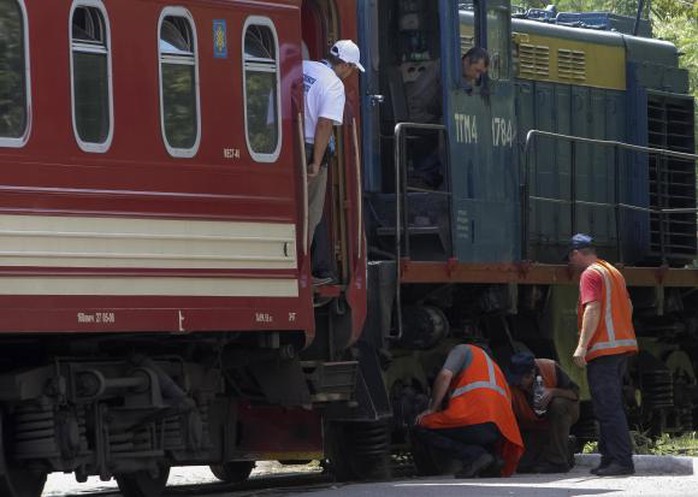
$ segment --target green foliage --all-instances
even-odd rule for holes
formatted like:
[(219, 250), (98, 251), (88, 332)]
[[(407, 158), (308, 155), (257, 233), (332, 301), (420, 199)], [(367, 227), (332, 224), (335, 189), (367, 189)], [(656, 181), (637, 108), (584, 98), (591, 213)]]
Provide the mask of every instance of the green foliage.
[(582, 449), (582, 453), (585, 454), (597, 453), (598, 451), (598, 442), (594, 441), (592, 442), (586, 442), (583, 447)]
[(636, 15), (638, 4), (637, 0), (540, 0), (524, 0), (520, 1), (514, 0), (514, 3), (529, 8), (544, 8), (548, 5), (555, 5), (559, 12), (589, 12), (593, 11), (610, 12), (627, 15)]
[(664, 434), (659, 438), (654, 441), (649, 453), (657, 455), (673, 455), (698, 456), (698, 440), (696, 431), (679, 437), (672, 437), (667, 434)]
[[(676, 45), (681, 55), (679, 62), (681, 67), (688, 70), (691, 90), (698, 103), (698, 2), (685, 0), (662, 0), (653, 3), (652, 12), (653, 29), (655, 36), (670, 41)], [(696, 136), (696, 143), (698, 148), (698, 104), (695, 108)], [(660, 9), (656, 4), (665, 5)], [(662, 13), (655, 15), (655, 10)], [(688, 4), (693, 3), (692, 7)]]
[[(698, 432), (693, 432), (678, 436), (672, 436), (668, 434), (663, 434), (657, 438), (650, 438), (646, 432), (634, 431), (630, 432), (633, 449), (634, 454), (657, 455), (694, 456), (698, 456)], [(598, 442), (587, 442), (582, 449), (582, 453), (587, 454), (598, 452)]]
[(276, 107), (276, 74), (272, 72), (258, 72), (247, 70), (246, 77), (247, 130), (251, 148), (255, 153), (268, 154), (273, 153), (278, 143)]
[(694, 21), (698, 19), (698, 3), (694, 0), (652, 0), (651, 5), (651, 14), (653, 19), (657, 19), (662, 21), (666, 21), (676, 17), (681, 17), (692, 18)]
[(165, 131), (169, 145), (176, 148), (188, 149), (194, 146), (197, 133), (197, 115), (194, 66), (178, 64), (162, 63), (163, 101)]

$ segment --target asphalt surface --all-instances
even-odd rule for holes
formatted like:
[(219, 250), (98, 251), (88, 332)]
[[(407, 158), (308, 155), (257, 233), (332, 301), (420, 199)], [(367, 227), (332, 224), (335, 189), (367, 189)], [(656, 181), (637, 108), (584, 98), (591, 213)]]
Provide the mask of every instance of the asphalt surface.
[[(577, 456), (577, 465), (571, 472), (564, 474), (540, 475), (515, 475), (509, 478), (498, 478), (463, 480), (450, 476), (407, 478), (392, 481), (348, 484), (328, 483), (301, 488), (283, 488), (267, 489), (244, 493), (248, 496), (359, 497), (373, 496), (388, 497), (572, 497), (592, 496), (627, 497), (633, 496), (654, 497), (698, 497), (698, 458), (678, 457), (635, 456), (636, 475), (623, 477), (597, 477), (589, 473), (589, 469), (598, 462), (598, 456)], [(70, 475), (52, 474), (42, 496), (51, 497), (83, 495), (88, 492), (107, 491), (112, 497), (118, 491), (115, 482), (100, 482), (92, 477), (87, 484), (76, 484)], [(217, 481), (206, 467), (190, 467), (186, 468), (173, 468), (168, 485), (173, 486), (212, 483)], [(296, 466), (282, 466), (271, 463), (260, 463), (252, 475), (262, 476), (300, 471), (305, 472), (319, 472), (318, 467)], [(209, 497), (234, 496), (235, 492), (227, 490), (222, 491), (214, 486), (207, 490), (197, 492), (197, 497)]]
[[(635, 456), (636, 473), (632, 476), (618, 477), (597, 477), (589, 473), (590, 468), (598, 463), (596, 458), (579, 459), (576, 467), (567, 474), (537, 475), (515, 475), (509, 478), (462, 480), (447, 476), (432, 478), (415, 478), (406, 480), (368, 484), (356, 484), (303, 493), (305, 497), (444, 497), (573, 497), (592, 496), (625, 497), (698, 497), (698, 476), (693, 472), (698, 460), (690, 458), (652, 458)], [(283, 495), (301, 495), (289, 493)]]

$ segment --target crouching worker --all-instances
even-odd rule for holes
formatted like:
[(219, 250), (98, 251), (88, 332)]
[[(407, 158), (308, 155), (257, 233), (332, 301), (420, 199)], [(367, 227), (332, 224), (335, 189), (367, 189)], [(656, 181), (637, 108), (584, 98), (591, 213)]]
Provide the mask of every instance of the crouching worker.
[(427, 410), (417, 416), (416, 425), (412, 433), (415, 444), (432, 448), (462, 462), (462, 468), (454, 475), (458, 478), (471, 478), (481, 476), (508, 476), (513, 473), (523, 452), (523, 444), (512, 408), (510, 391), (504, 375), (498, 366), (481, 347), (461, 343), (451, 350), (433, 385), (432, 394)]
[[(536, 359), (531, 353), (524, 352), (513, 355), (507, 376), (512, 388), (513, 406), (525, 445), (526, 450), (519, 464), (518, 472), (551, 473), (564, 473), (570, 470), (574, 462), (569, 440), (570, 428), (579, 419), (579, 388), (554, 360), (546, 359)], [(539, 376), (542, 381), (538, 384)]]

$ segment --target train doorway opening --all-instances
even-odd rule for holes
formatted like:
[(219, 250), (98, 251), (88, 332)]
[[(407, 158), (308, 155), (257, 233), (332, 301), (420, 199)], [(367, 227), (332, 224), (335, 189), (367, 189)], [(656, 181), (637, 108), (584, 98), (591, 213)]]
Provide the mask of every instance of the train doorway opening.
[[(321, 278), (331, 277), (334, 283), (345, 284), (350, 278), (346, 242), (348, 223), (344, 205), (347, 185), (343, 152), (347, 146), (352, 147), (351, 143), (345, 143), (347, 134), (344, 130), (351, 128), (351, 120), (345, 115), (343, 126), (335, 130), (331, 147), (334, 151), (328, 172), (326, 196), (324, 214), (310, 241), (313, 253), (313, 274)], [(323, 60), (334, 42), (343, 37), (340, 32), (339, 15), (335, 2), (331, 0), (305, 0), (302, 5), (303, 56), (308, 60)]]

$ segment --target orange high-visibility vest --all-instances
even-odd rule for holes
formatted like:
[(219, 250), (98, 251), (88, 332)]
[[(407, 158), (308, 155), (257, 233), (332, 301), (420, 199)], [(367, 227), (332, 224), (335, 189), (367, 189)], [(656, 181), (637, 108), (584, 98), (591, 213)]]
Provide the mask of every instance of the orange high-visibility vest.
[(501, 441), (496, 448), (497, 453), (505, 462), (501, 475), (508, 476), (513, 473), (524, 450), (520, 432), (512, 408), (510, 390), (502, 372), (495, 362), (479, 347), (468, 345), (472, 353), (472, 360), (466, 369), (455, 376), (450, 385), (450, 397), (448, 406), (445, 410), (430, 414), (422, 418), (421, 425), (432, 429), (453, 428), (494, 422), (502, 436)]
[[(534, 411), (528, 400), (528, 393), (516, 386), (512, 388), (512, 402), (514, 411), (521, 428), (534, 429), (543, 429), (549, 426), (549, 422), (546, 418), (537, 416)], [(556, 388), (558, 384), (557, 382), (556, 365), (555, 361), (548, 359), (535, 359), (536, 366), (542, 378), (544, 386), (548, 388)]]
[[(638, 347), (632, 321), (632, 313), (624, 278), (616, 268), (607, 262), (599, 259), (585, 270), (588, 271), (596, 271), (601, 275), (603, 283), (602, 295), (600, 305), (601, 313), (599, 323), (588, 345), (587, 352), (585, 358), (587, 362), (602, 356), (629, 353), (637, 353)], [(578, 327), (581, 333), (582, 320), (584, 309), (580, 298), (578, 305)]]

